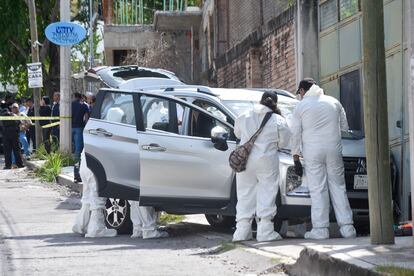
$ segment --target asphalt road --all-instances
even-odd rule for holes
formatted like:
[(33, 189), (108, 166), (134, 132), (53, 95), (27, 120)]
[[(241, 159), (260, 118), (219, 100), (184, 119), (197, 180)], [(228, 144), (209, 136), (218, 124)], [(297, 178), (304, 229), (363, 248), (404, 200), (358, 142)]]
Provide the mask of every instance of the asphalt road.
[(65, 188), (52, 184), (41, 183), (29, 172), (23, 169), (0, 171), (0, 275), (110, 275), (200, 275), (285, 275), (280, 272), (278, 260), (270, 256), (249, 250), (241, 246), (230, 243), (231, 235), (214, 231), (200, 219), (189, 218), (199, 223), (189, 222), (172, 225), (172, 238), (153, 240), (132, 239), (125, 235), (113, 238), (87, 239), (71, 232), (72, 223), (80, 206), (78, 195), (70, 192)]

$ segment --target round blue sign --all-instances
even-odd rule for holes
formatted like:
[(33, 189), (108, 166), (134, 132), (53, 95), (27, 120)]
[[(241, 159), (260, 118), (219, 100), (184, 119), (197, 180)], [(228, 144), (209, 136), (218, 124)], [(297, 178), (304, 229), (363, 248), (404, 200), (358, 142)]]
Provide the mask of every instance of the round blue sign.
[(47, 26), (45, 33), (46, 37), (53, 43), (62, 46), (70, 46), (78, 43), (85, 39), (86, 35), (86, 31), (84, 27), (78, 24), (70, 22), (56, 22)]

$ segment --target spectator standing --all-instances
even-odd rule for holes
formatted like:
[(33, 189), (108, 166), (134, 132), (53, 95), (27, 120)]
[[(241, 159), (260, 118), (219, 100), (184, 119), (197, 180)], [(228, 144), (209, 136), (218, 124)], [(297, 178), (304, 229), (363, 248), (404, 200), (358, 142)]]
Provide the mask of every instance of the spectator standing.
[(19, 113), (26, 113), (26, 108), (24, 104), (23, 106), (23, 101), (20, 97), (20, 99), (17, 99), (16, 102), (18, 104), (19, 108)]
[[(51, 149), (50, 139), (51, 137), (51, 128), (44, 128), (42, 127), (50, 123), (50, 119), (48, 120), (40, 120), (39, 122), (42, 128), (43, 142), (45, 146), (47, 153), (50, 153)], [(50, 99), (48, 96), (43, 96), (41, 99), (40, 104), (39, 115), (41, 116), (50, 117), (51, 114)]]
[[(52, 117), (59, 117), (60, 115), (60, 94), (59, 92), (55, 92), (53, 96), (53, 102), (51, 114)], [(51, 131), (52, 137), (52, 139), (58, 143), (59, 143), (60, 131), (60, 130), (59, 126), (54, 126)]]
[(85, 124), (89, 117), (89, 109), (87, 105), (82, 101), (82, 95), (79, 93), (74, 93), (74, 100), (72, 103), (72, 139), (74, 143), (75, 147), (75, 157), (78, 161), (80, 159), (80, 155), (83, 149), (83, 131)]
[[(32, 143), (32, 149), (35, 150), (36, 148), (36, 139), (35, 128), (35, 124), (32, 124), (26, 134), (26, 136), (30, 147), (30, 143)], [(27, 99), (26, 102), (26, 113), (28, 117), (32, 117), (35, 116), (34, 104), (32, 99)]]
[[(4, 169), (11, 169), (12, 161), (12, 153), (15, 157), (16, 165), (20, 168), (24, 167), (21, 157), (21, 152), (19, 144), (19, 130), (20, 120), (6, 120), (1, 123), (3, 123), (3, 140), (5, 160), (5, 165)], [(1, 110), (0, 114), (3, 116), (16, 116), (11, 111), (10, 113), (8, 102), (7, 104), (4, 100), (1, 104)]]
[[(25, 156), (27, 160), (30, 160), (30, 154), (29, 145), (26, 136), (26, 132), (30, 127), (32, 123), (30, 119), (28, 117), (27, 119), (21, 120), (20, 119), (19, 132), (19, 141), (23, 148)], [(25, 113), (21, 112), (20, 111), (19, 105), (15, 102), (12, 106), (12, 111), (16, 116), (27, 117)]]
[(94, 96), (92, 92), (88, 92), (87, 95), (87, 103), (89, 107), (89, 111), (91, 114), (92, 110), (93, 106), (94, 106), (96, 101), (96, 97)]

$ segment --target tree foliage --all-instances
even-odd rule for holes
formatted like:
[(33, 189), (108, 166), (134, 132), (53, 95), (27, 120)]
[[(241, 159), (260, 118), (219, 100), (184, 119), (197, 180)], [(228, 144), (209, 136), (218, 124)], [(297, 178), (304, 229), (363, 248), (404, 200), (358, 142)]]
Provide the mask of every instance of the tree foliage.
[[(0, 0), (0, 12), (3, 18), (0, 22), (0, 57), (0, 80), (3, 84), (7, 83), (16, 84), (19, 89), (19, 94), (29, 96), (30, 92), (27, 88), (27, 72), (26, 63), (32, 62), (30, 43), (30, 31), (29, 14), (27, 1), (21, 0)], [(52, 0), (48, 1), (35, 1), (37, 20), (38, 41), (43, 45), (40, 48), (40, 60), (43, 64), (45, 90), (54, 90), (58, 84), (59, 68), (59, 61), (58, 48), (45, 39), (44, 31), (47, 25), (52, 22), (57, 21), (59, 13), (59, 0)]]

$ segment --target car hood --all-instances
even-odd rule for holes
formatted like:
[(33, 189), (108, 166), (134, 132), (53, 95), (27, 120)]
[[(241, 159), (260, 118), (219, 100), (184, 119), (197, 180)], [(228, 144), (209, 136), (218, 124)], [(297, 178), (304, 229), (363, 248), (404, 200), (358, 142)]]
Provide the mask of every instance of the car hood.
[[(362, 139), (355, 140), (349, 139), (342, 139), (342, 149), (343, 157), (365, 157), (365, 140), (364, 138)], [(288, 165), (293, 165), (293, 159), (291, 155), (289, 150), (281, 150), (279, 153), (279, 158), (280, 162), (285, 164)], [(306, 162), (306, 160), (303, 161)]]
[(344, 158), (345, 157), (365, 157), (365, 138), (361, 139), (342, 139), (342, 144), (343, 150), (342, 150)]

